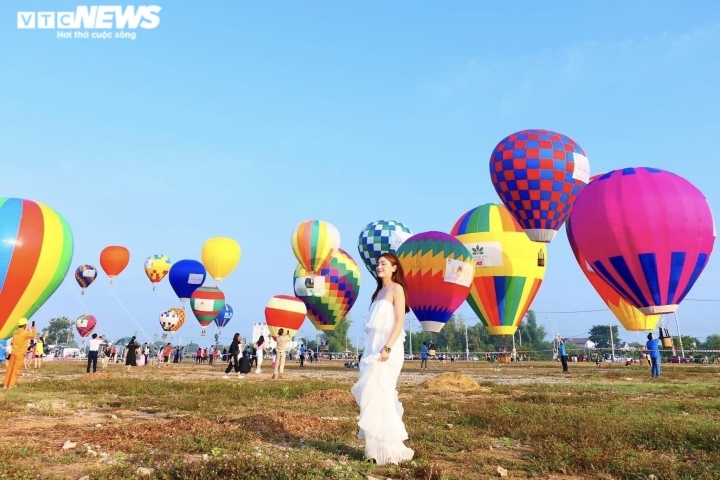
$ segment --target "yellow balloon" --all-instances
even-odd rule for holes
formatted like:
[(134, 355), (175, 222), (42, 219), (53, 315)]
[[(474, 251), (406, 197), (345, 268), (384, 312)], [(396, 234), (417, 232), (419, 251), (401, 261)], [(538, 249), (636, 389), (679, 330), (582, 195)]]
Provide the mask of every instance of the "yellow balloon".
[(238, 242), (231, 238), (225, 237), (213, 237), (206, 241), (202, 248), (201, 257), (202, 262), (207, 271), (215, 281), (220, 281), (227, 277), (237, 266), (241, 257), (241, 248)]
[(512, 216), (505, 206), (497, 204), (484, 204), (465, 213), (456, 223), (451, 232), (459, 240), (471, 251), (475, 265), (475, 274), (467, 302), (486, 327), (490, 335), (513, 335), (527, 312), (539, 290), (545, 275), (547, 256), (546, 244), (533, 242), (529, 239), (520, 225)]

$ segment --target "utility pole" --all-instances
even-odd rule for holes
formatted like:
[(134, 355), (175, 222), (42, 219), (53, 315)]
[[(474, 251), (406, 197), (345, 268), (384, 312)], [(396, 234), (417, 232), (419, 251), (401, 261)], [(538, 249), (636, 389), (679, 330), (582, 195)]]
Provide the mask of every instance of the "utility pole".
[(614, 342), (614, 338), (612, 328), (612, 324), (609, 324), (610, 335), (611, 345), (611, 350), (612, 360), (610, 361), (614, 362), (615, 360)]
[(356, 357), (360, 356), (359, 355), (359, 335), (356, 335)]
[(684, 348), (681, 335), (680, 333), (679, 324), (677, 316), (677, 315), (674, 311), (674, 315), (680, 343), (681, 352), (682, 358), (685, 358)]
[(468, 333), (468, 329), (467, 325), (465, 325), (465, 329), (466, 345), (466, 361), (469, 361), (469, 348)]
[(409, 324), (409, 345), (411, 360), (412, 358), (413, 351), (412, 346), (412, 319), (410, 318), (408, 318)]

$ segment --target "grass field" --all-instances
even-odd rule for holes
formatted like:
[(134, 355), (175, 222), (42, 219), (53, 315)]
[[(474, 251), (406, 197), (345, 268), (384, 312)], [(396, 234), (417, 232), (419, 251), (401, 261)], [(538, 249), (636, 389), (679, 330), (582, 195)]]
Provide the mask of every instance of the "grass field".
[[(588, 479), (593, 478), (720, 479), (720, 368), (713, 365), (663, 365), (662, 379), (651, 379), (648, 367), (570, 363), (570, 374), (562, 375), (559, 364), (529, 362), (500, 366), (482, 362), (432, 363), (427, 373), (418, 370), (419, 362), (406, 362), (398, 387), (410, 438), (407, 444), (417, 452), (414, 461), (399, 466), (379, 467), (363, 461), (363, 444), (355, 438), (358, 409), (348, 390), (359, 373), (344, 368), (341, 361), (323, 362), (300, 369), (292, 363), (285, 379), (271, 381), (269, 373), (228, 380), (222, 379), (222, 366), (172, 365), (168, 368), (137, 367), (128, 375), (121, 366), (110, 365), (106, 373), (85, 376), (83, 363), (49, 362), (38, 372), (25, 372), (16, 389), (0, 390), (0, 478), (25, 479), (36, 478), (103, 479), (138, 478), (140, 467), (146, 478), (181, 479), (249, 478), (256, 479), (386, 478), (399, 479), (475, 479), (499, 477), (498, 466), (506, 470), (508, 478)], [(461, 372), (476, 379), (482, 388), (470, 393), (449, 392), (425, 382), (443, 372)], [(76, 443), (75, 448), (62, 448), (67, 441)]]

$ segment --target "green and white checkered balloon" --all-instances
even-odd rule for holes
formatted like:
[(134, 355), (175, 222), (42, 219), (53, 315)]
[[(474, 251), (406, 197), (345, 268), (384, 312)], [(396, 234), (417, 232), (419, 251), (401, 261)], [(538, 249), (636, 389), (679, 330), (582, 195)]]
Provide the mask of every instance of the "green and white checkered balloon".
[(410, 229), (402, 223), (391, 220), (380, 220), (368, 224), (361, 232), (358, 239), (358, 251), (363, 262), (373, 276), (376, 277), (376, 270), (377, 260), (380, 255), (384, 253), (391, 253), (396, 254), (397, 250), (403, 242), (413, 235)]

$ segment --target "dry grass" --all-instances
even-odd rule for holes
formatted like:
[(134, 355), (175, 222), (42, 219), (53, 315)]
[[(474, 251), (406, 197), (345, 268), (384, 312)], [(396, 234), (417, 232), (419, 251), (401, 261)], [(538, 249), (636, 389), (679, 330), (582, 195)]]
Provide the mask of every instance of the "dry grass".
[[(110, 480), (137, 478), (139, 466), (153, 470), (146, 478), (175, 479), (242, 478), (267, 479), (359, 479), (371, 474), (378, 478), (409, 479), (472, 479), (498, 477), (498, 466), (507, 469), (510, 478), (543, 478), (566, 479), (614, 478), (645, 479), (651, 474), (661, 479), (720, 479), (720, 369), (714, 366), (664, 366), (662, 379), (652, 380), (646, 368), (616, 365), (599, 369), (593, 364), (571, 364), (571, 375), (562, 375), (556, 363), (531, 363), (503, 365), (480, 363), (432, 364), (428, 373), (419, 370), (417, 363), (407, 363), (398, 385), (415, 460), (399, 466), (380, 467), (363, 462), (363, 444), (356, 439), (357, 407), (349, 389), (359, 372), (343, 368), (342, 362), (323, 362), (301, 370), (292, 364), (285, 379), (272, 381), (269, 374), (251, 375), (244, 379), (222, 380), (221, 366), (177, 365), (167, 369), (140, 367), (128, 375), (117, 365), (102, 374), (86, 377), (83, 364), (57, 362), (23, 376), (17, 389), (0, 391), (0, 478), (24, 479), (83, 478)], [(74, 449), (62, 449), (65, 441), (77, 442)]]

